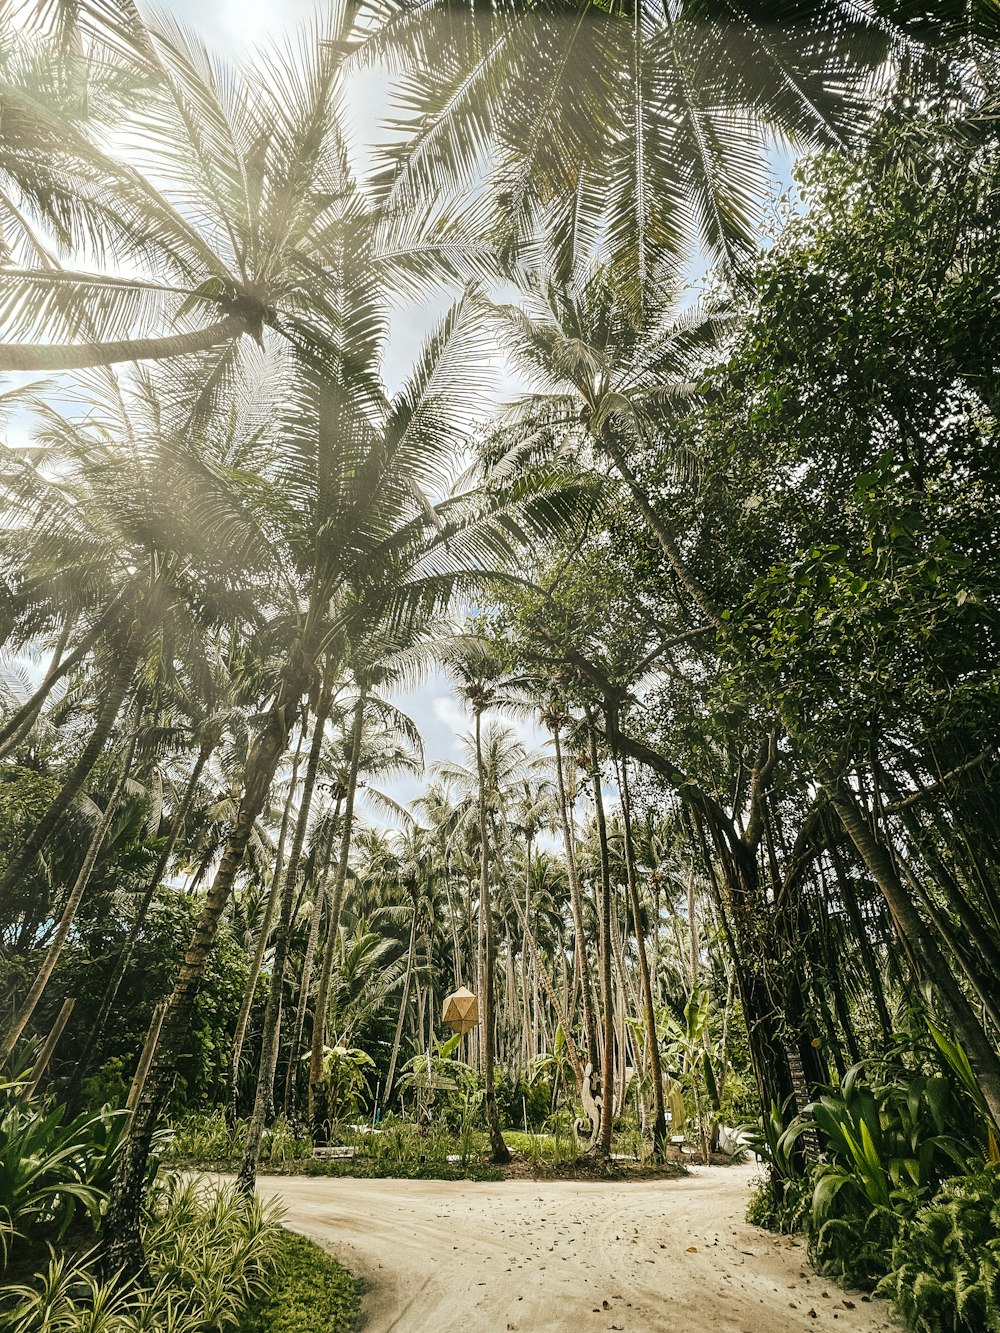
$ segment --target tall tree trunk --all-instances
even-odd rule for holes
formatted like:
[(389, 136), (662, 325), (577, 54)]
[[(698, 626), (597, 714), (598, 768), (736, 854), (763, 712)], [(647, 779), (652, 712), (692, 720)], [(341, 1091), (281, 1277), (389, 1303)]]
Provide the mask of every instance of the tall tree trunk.
[(93, 730), (84, 748), (60, 789), (40, 819), (22, 844), (18, 853), (11, 861), (0, 885), (1, 902), (22, 879), (83, 786), (102, 752), (119, 714), (135, 670), (136, 654), (134, 643), (130, 643), (122, 650), (98, 711)]
[(337, 822), (333, 819), (324, 839), (322, 855), (317, 859), (316, 874), (316, 886), (306, 950), (300, 978), (299, 992), (283, 1097), (283, 1111), (286, 1118), (290, 1115), (297, 1082), (297, 1071), (314, 964), (325, 905), (333, 838)]
[(626, 759), (622, 757), (620, 767), (620, 783), (623, 824), (623, 843), (627, 885), (636, 940), (647, 1052), (653, 1087), (654, 1117), (652, 1131), (654, 1157), (662, 1157), (666, 1144), (666, 1118), (662, 1067), (656, 1023), (655, 1007), (638, 888), (631, 817), (631, 802)]
[(31, 1018), (56, 966), (88, 885), (100, 851), (112, 822), (134, 758), (137, 737), (134, 733), (114, 787), (108, 798), (105, 809), (93, 832), (75, 881), (65, 904), (53, 937), (29, 991), (0, 1044), (0, 1061), (6, 1061)]
[(611, 888), (610, 865), (599, 756), (593, 719), (588, 710), (587, 717), (596, 824), (598, 833), (600, 880), (599, 928), (600, 932), (600, 981), (603, 1022), (602, 1110), (599, 1147), (604, 1156), (610, 1157), (612, 1145), (615, 1098), (614, 1063), (615, 1049), (614, 998), (613, 991), (612, 958)]
[(182, 1054), (198, 989), (253, 828), (266, 803), (277, 766), (288, 747), (289, 734), (309, 678), (309, 669), (296, 643), (285, 666), (277, 695), (265, 718), (247, 760), (243, 794), (220, 864), (207, 894), (166, 1009), (154, 1057), (124, 1145), (100, 1235), (100, 1257), (104, 1272), (122, 1270), (131, 1275), (142, 1271), (144, 1259), (139, 1228), (152, 1139), (172, 1083), (178, 1058)]
[(257, 1162), (266, 1119), (273, 1100), (273, 1085), (280, 1031), (280, 1019), (285, 969), (293, 931), (292, 911), (298, 875), (325, 736), (325, 729), (332, 701), (330, 689), (324, 686), (318, 699), (312, 739), (291, 851), (285, 873), (278, 927), (275, 933), (274, 959), (265, 1013), (258, 1074), (253, 1111), (248, 1125), (245, 1155), (237, 1179), (237, 1188), (250, 1196), (255, 1189)]
[(863, 920), (854, 881), (849, 873), (838, 847), (839, 838), (844, 836), (836, 824), (836, 816), (830, 815), (830, 823), (835, 825), (831, 835), (827, 835), (827, 844), (837, 887), (856, 941), (868, 980), (870, 996), (884, 1037), (888, 1041), (894, 1029), (885, 995), (883, 974), (875, 957), (867, 925)]
[(918, 970), (921, 959), (927, 976), (937, 992), (955, 1037), (966, 1051), (993, 1119), (1000, 1125), (1000, 1059), (931, 933), (926, 929), (886, 850), (877, 838), (854, 793), (829, 764), (822, 760), (813, 765), (847, 833), (884, 896), (904, 948)]
[(0, 344), (0, 372), (56, 373), (144, 360), (161, 360), (207, 350), (233, 340), (248, 330), (246, 321), (238, 315), (229, 315), (201, 330), (159, 337), (126, 339), (112, 342), (72, 344)]
[(133, 916), (126, 941), (120, 951), (97, 1013), (91, 1025), (65, 1095), (68, 1104), (73, 1105), (78, 1098), (82, 1082), (89, 1070), (93, 1053), (102, 1039), (105, 1027), (132, 959), (154, 896), (160, 885), (187, 817), (203, 770), (216, 744), (214, 737), (203, 742), (173, 819), (168, 837), (155, 865), (145, 892)]
[(512, 901), (518, 914), (526, 942), (531, 954), (537, 978), (554, 1012), (556, 1019), (563, 1031), (567, 1054), (573, 1069), (578, 1085), (582, 1083), (584, 1075), (584, 1061), (572, 1036), (572, 1026), (568, 1018), (567, 1009), (558, 996), (555, 987), (541, 963), (537, 944), (521, 905), (516, 895), (512, 895)]
[(304, 733), (300, 730), (293, 759), (288, 795), (283, 808), (277, 843), (274, 865), (263, 917), (260, 924), (254, 954), (245, 985), (235, 1027), (230, 1063), (227, 1121), (233, 1127), (238, 1119), (239, 1103), (239, 1076), (243, 1050), (258, 982), (270, 938), (274, 915), (284, 882), (286, 839), (298, 785), (298, 772)]
[(480, 909), (483, 926), (483, 959), (480, 987), (483, 1000), (482, 1025), (482, 1048), (485, 1095), (485, 1113), (494, 1164), (504, 1164), (510, 1161), (510, 1154), (501, 1132), (496, 1096), (494, 1061), (495, 1051), (494, 971), (495, 963), (495, 929), (492, 916), (486, 787), (482, 750), (482, 709), (475, 708), (475, 739), (478, 787), (478, 817), (480, 848)]
[(341, 913), (346, 884), (354, 821), (354, 809), (361, 759), (365, 709), (368, 687), (362, 680), (354, 714), (349, 769), (344, 798), (343, 823), (336, 876), (329, 909), (326, 945), (314, 1004), (309, 1075), (308, 1113), (314, 1136), (322, 1129), (317, 1105), (322, 1093), (323, 1073), (323, 1054), (329, 995)]
[(411, 913), (411, 922), (403, 989), (397, 1018), (383, 1098), (383, 1105), (388, 1107), (394, 1083), (395, 1071), (401, 1044), (401, 1040), (409, 996), (411, 979), (414, 971), (417, 923), (417, 911), (415, 901)]
[(559, 812), (567, 864), (574, 929), (577, 973), (581, 986), (584, 1027), (589, 1059), (596, 1066), (598, 1055), (597, 1027), (593, 1006), (593, 996), (586, 951), (581, 889), (573, 842), (566, 788), (559, 723), (554, 720), (551, 725), (555, 753)]

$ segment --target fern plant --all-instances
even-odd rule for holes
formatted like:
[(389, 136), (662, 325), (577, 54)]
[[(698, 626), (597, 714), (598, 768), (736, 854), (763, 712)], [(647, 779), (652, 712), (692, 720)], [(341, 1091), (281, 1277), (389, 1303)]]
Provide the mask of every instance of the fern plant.
[(878, 1293), (892, 1297), (907, 1326), (916, 1333), (979, 1333), (1000, 1329), (1000, 1168), (993, 1164), (977, 1174), (948, 1181), (898, 1234), (892, 1249), (890, 1273), (879, 1283)]

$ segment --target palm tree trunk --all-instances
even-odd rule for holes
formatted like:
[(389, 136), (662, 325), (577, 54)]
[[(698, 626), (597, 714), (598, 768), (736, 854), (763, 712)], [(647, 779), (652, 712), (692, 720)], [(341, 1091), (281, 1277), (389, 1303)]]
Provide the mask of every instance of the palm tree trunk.
[(59, 791), (11, 861), (0, 885), (1, 902), (22, 879), (83, 786), (102, 752), (121, 709), (135, 669), (136, 653), (134, 645), (130, 644), (119, 655), (116, 668), (100, 706), (91, 736)]
[(603, 1021), (602, 1107), (599, 1148), (602, 1155), (611, 1157), (615, 1096), (614, 1067), (615, 1041), (614, 1004), (612, 970), (612, 938), (610, 865), (599, 758), (595, 730), (588, 710), (588, 730), (597, 832), (599, 845), (600, 893), (599, 929), (600, 933), (600, 983)]
[(485, 1092), (485, 1113), (494, 1164), (504, 1164), (510, 1161), (510, 1153), (502, 1136), (497, 1109), (494, 1065), (495, 1059), (496, 1022), (494, 1001), (495, 931), (492, 914), (485, 773), (482, 752), (482, 712), (478, 707), (475, 711), (475, 736), (478, 790), (478, 816), (480, 847), (480, 909), (482, 922), (483, 958), (480, 988), (483, 999), (482, 1028), (482, 1057)]
[(581, 889), (573, 841), (566, 790), (559, 723), (552, 721), (551, 728), (555, 753), (559, 812), (567, 864), (575, 938), (577, 973), (581, 989), (585, 1036), (590, 1060), (596, 1064), (598, 1048), (596, 1019), (594, 1013), (589, 967), (586, 951)]
[(69, 621), (64, 628), (45, 676), (31, 697), (5, 721), (0, 730), (0, 759), (14, 749), (29, 732), (51, 691), (58, 681), (81, 663), (94, 646), (106, 628), (117, 608), (118, 598), (115, 597), (67, 657), (61, 658), (70, 630)]
[(410, 984), (414, 969), (417, 925), (417, 915), (416, 902), (412, 909), (406, 968), (403, 987), (383, 1097), (383, 1105), (388, 1107), (392, 1090), (409, 996)]
[(140, 1273), (144, 1260), (139, 1226), (145, 1192), (146, 1172), (153, 1136), (168, 1095), (189, 1028), (195, 998), (252, 831), (266, 803), (277, 766), (288, 747), (289, 736), (310, 672), (297, 643), (288, 657), (275, 700), (266, 715), (246, 763), (243, 795), (221, 860), (205, 900), (166, 1009), (155, 1054), (124, 1145), (100, 1235), (100, 1258), (105, 1273), (124, 1269), (129, 1275)]
[(297, 1067), (301, 1045), (312, 975), (322, 918), (325, 910), (326, 893), (335, 822), (331, 821), (323, 846), (323, 852), (317, 863), (316, 872), (317, 881), (305, 955), (302, 966), (294, 1027), (283, 1096), (283, 1112), (286, 1118), (290, 1115), (297, 1079)]
[(315, 1135), (320, 1129), (317, 1110), (323, 1082), (323, 1054), (328, 1002), (352, 839), (355, 799), (361, 759), (367, 686), (362, 681), (354, 715), (349, 770), (344, 799), (343, 823), (336, 876), (330, 907), (323, 961), (314, 1004), (310, 1060), (308, 1104), (309, 1120)]
[(631, 818), (631, 802), (626, 758), (622, 757), (620, 767), (620, 786), (623, 821), (623, 844), (627, 886), (636, 940), (647, 1052), (653, 1088), (654, 1117), (652, 1131), (654, 1157), (661, 1157), (666, 1147), (666, 1125), (662, 1067), (656, 1023), (655, 1006), (638, 889)]
[(65, 1095), (66, 1102), (72, 1106), (78, 1097), (82, 1082), (89, 1070), (92, 1055), (103, 1035), (104, 1029), (135, 951), (150, 906), (162, 879), (187, 817), (203, 770), (215, 747), (215, 738), (203, 741), (173, 820), (166, 843), (158, 858), (146, 890), (133, 916), (126, 941), (119, 953), (115, 967), (89, 1031)]
[[(15, 710), (0, 729), (0, 758), (15, 747), (31, 728), (49, 693), (56, 682), (71, 667), (64, 663), (62, 656), (70, 635), (72, 623), (71, 619), (67, 618), (57, 640), (49, 666), (39, 686), (24, 704)], [(81, 652), (77, 660), (83, 660)], [(70, 657), (77, 655), (73, 652)]]
[(562, 1028), (568, 1056), (578, 1083), (582, 1084), (584, 1073), (584, 1060), (577, 1047), (572, 1035), (572, 1031), (566, 1008), (561, 1001), (549, 976), (541, 964), (537, 944), (516, 895), (511, 896), (519, 916), (526, 941), (532, 957), (537, 977), (555, 1015), (557, 1021)]
[(240, 1067), (247, 1029), (263, 961), (271, 935), (272, 922), (284, 881), (285, 849), (289, 824), (298, 784), (298, 771), (304, 732), (300, 730), (293, 759), (289, 790), (283, 809), (277, 843), (275, 861), (263, 918), (260, 924), (254, 955), (245, 985), (236, 1023), (230, 1062), (228, 1111), (227, 1120), (232, 1127), (238, 1118), (239, 1102), (238, 1092)]
[(108, 798), (105, 809), (92, 835), (75, 881), (41, 965), (29, 991), (6, 1033), (0, 1048), (0, 1062), (7, 1061), (32, 1016), (60, 957), (114, 816), (134, 758), (137, 737), (134, 733), (114, 788)]
[(144, 360), (161, 360), (208, 350), (237, 338), (247, 331), (246, 321), (238, 315), (229, 315), (202, 330), (151, 338), (127, 339), (103, 343), (37, 345), (33, 344), (0, 344), (0, 372), (56, 373)]
[(248, 1128), (245, 1155), (237, 1179), (237, 1188), (248, 1196), (255, 1190), (257, 1162), (266, 1118), (273, 1101), (273, 1086), (280, 1031), (280, 1018), (285, 969), (293, 930), (292, 911), (300, 864), (325, 737), (325, 729), (332, 701), (330, 689), (324, 685), (317, 702), (312, 743), (310, 749), (292, 847), (285, 873), (279, 921), (275, 934), (274, 959), (265, 1013), (258, 1074), (254, 1105)]

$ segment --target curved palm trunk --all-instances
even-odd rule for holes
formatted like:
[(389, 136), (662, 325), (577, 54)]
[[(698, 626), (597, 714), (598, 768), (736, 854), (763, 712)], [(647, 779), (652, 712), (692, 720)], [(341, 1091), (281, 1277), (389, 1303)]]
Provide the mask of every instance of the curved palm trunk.
[(27, 996), (14, 1018), (0, 1046), (0, 1061), (5, 1061), (11, 1054), (17, 1042), (31, 1018), (59, 959), (111, 824), (134, 758), (137, 738), (134, 734), (114, 788), (108, 799), (105, 809), (92, 835), (79, 871), (41, 965)]
[(600, 940), (600, 985), (603, 1016), (602, 1108), (599, 1147), (602, 1155), (611, 1156), (615, 1098), (614, 1067), (615, 1041), (614, 1006), (612, 967), (613, 942), (612, 937), (610, 865), (599, 758), (597, 748), (596, 733), (588, 713), (588, 727), (596, 822), (598, 835), (601, 893), (599, 918)]
[(238, 1115), (238, 1093), (240, 1064), (254, 998), (268, 943), (270, 939), (272, 922), (284, 881), (285, 849), (288, 829), (298, 781), (298, 770), (303, 738), (300, 732), (292, 764), (292, 771), (288, 795), (283, 809), (271, 882), (263, 918), (260, 924), (254, 955), (246, 982), (236, 1023), (230, 1060), (229, 1093), (227, 1108), (227, 1119), (230, 1126), (235, 1125)]
[(65, 660), (63, 656), (71, 629), (71, 620), (67, 619), (62, 628), (45, 675), (38, 687), (25, 703), (16, 708), (0, 729), (0, 758), (13, 749), (30, 730), (53, 686), (71, 667), (71, 657), (81, 661), (83, 654), (79, 647)]
[(325, 735), (325, 727), (332, 701), (329, 689), (324, 686), (317, 704), (313, 734), (290, 856), (285, 872), (279, 920), (275, 934), (274, 957), (266, 1007), (254, 1105), (248, 1128), (245, 1155), (237, 1179), (237, 1187), (249, 1196), (255, 1188), (257, 1163), (266, 1118), (273, 1101), (273, 1084), (277, 1060), (284, 978), (293, 927), (293, 909), (299, 869)]
[(475, 736), (478, 788), (478, 815), (480, 846), (480, 910), (482, 922), (483, 956), (480, 988), (483, 997), (482, 1036), (483, 1073), (485, 1089), (485, 1111), (493, 1161), (498, 1164), (510, 1162), (510, 1153), (502, 1137), (496, 1100), (495, 1073), (495, 1007), (494, 1003), (495, 929), (492, 915), (486, 796), (481, 734), (481, 710), (475, 710)]
[(196, 995), (253, 828), (264, 807), (278, 765), (288, 746), (289, 733), (308, 680), (308, 669), (298, 649), (287, 662), (276, 697), (263, 722), (246, 764), (243, 796), (220, 863), (205, 900), (165, 1012), (149, 1074), (135, 1108), (100, 1233), (100, 1260), (106, 1273), (124, 1269), (129, 1275), (141, 1271), (144, 1259), (139, 1227), (146, 1183), (146, 1172), (153, 1136), (170, 1089), (178, 1059), (183, 1050)]
[(0, 344), (0, 373), (15, 372), (56, 373), (144, 360), (161, 360), (208, 350), (237, 338), (247, 331), (246, 321), (241, 316), (229, 315), (201, 330), (152, 338), (129, 339), (100, 343), (35, 345), (31, 344)]
[(20, 882), (85, 783), (102, 752), (120, 712), (135, 669), (136, 657), (135, 647), (131, 645), (119, 655), (116, 669), (100, 707), (93, 732), (62, 786), (9, 865), (0, 885), (0, 902)]
[(336, 877), (330, 907), (323, 961), (314, 1004), (309, 1073), (308, 1114), (314, 1135), (319, 1133), (325, 1116), (325, 1106), (321, 1117), (319, 1110), (322, 1094), (323, 1070), (323, 1054), (328, 1002), (340, 918), (346, 882), (352, 837), (355, 799), (360, 766), (367, 686), (362, 684), (355, 709), (349, 770), (344, 801), (343, 824)]
[(89, 1070), (92, 1055), (103, 1035), (106, 1024), (137, 946), (149, 908), (162, 880), (187, 817), (203, 770), (214, 749), (215, 740), (206, 740), (202, 745), (174, 817), (166, 843), (158, 858), (146, 890), (133, 916), (126, 942), (121, 951), (78, 1060), (66, 1092), (66, 1102), (72, 1105), (78, 1097), (82, 1082)]
[(31, 697), (5, 721), (0, 730), (0, 758), (4, 757), (19, 744), (30, 731), (53, 687), (66, 675), (83, 661), (107, 627), (117, 607), (117, 595), (106, 608), (72, 651), (63, 659), (62, 655), (70, 632), (70, 624), (65, 625), (45, 676)]

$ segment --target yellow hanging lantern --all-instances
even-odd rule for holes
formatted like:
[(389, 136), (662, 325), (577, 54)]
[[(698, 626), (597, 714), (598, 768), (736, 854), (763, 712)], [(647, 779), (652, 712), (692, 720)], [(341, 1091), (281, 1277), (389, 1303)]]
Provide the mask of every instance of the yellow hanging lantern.
[(479, 1020), (478, 998), (465, 987), (460, 987), (445, 998), (443, 1009), (443, 1022), (454, 1032), (464, 1034), (478, 1026)]

